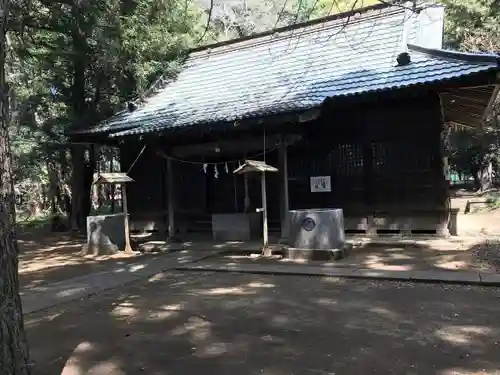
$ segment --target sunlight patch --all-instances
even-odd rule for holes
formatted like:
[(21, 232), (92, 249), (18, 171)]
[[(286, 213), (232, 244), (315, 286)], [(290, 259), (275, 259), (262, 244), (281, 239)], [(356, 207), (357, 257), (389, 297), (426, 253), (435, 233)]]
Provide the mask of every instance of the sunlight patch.
[(209, 345), (205, 347), (201, 350), (197, 351), (196, 355), (199, 357), (214, 357), (222, 355), (227, 353), (228, 351), (228, 345), (225, 343), (220, 342), (216, 342)]
[(148, 317), (148, 320), (163, 320), (176, 317), (179, 316), (179, 312), (183, 310), (183, 305), (179, 304), (175, 304), (171, 305), (165, 305), (160, 307), (159, 311), (152, 312)]
[(259, 282), (252, 282), (247, 285), (247, 286), (253, 288), (271, 288), (276, 287), (274, 286), (276, 285), (267, 283)]
[(120, 369), (118, 364), (114, 362), (110, 361), (106, 361), (98, 364), (94, 366), (90, 369), (89, 373), (93, 375), (125, 375), (125, 373)]
[(111, 315), (117, 317), (128, 317), (135, 316), (139, 314), (139, 310), (135, 307), (129, 306), (123, 305), (125, 304), (121, 304), (117, 306), (111, 311)]
[(474, 326), (452, 326), (448, 327), (445, 327), (436, 331), (436, 336), (440, 338), (441, 340), (449, 342), (456, 345), (464, 345), (469, 344), (473, 339), (474, 341), (474, 336), (485, 336), (491, 333), (491, 329), (486, 327)]
[(492, 373), (490, 372), (485, 370), (479, 371), (476, 370), (472, 371), (462, 368), (453, 368), (451, 369), (447, 369), (443, 370), (438, 373), (440, 375), (488, 375)]
[(174, 311), (181, 311), (184, 307), (184, 305), (182, 304), (173, 304), (169, 305), (165, 305), (161, 306), (161, 309), (165, 310)]
[(239, 295), (248, 294), (249, 292), (244, 290), (244, 288), (240, 287), (228, 287), (226, 288), (214, 288), (204, 292), (201, 294), (210, 295)]
[(177, 336), (185, 334), (189, 334), (191, 340), (195, 342), (203, 341), (208, 339), (211, 335), (211, 323), (199, 317), (190, 317), (186, 323), (182, 326), (178, 327), (172, 331), (173, 336)]
[(65, 297), (80, 293), (86, 290), (86, 288), (82, 287), (78, 288), (73, 288), (62, 291), (57, 293), (57, 297)]
[(369, 309), (369, 311), (377, 314), (384, 317), (392, 320), (396, 319), (400, 319), (400, 318), (399, 314), (382, 307), (373, 307)]
[(148, 282), (155, 282), (165, 280), (167, 277), (168, 276), (164, 273), (160, 273), (153, 276), (148, 279)]
[(82, 342), (75, 348), (70, 356), (66, 362), (64, 367), (60, 375), (83, 375), (87, 372), (82, 369), (83, 366), (81, 362), (83, 362), (82, 355), (85, 356), (89, 352), (93, 350), (94, 348), (93, 344), (89, 342)]
[(338, 303), (338, 301), (328, 298), (318, 298), (317, 300), (316, 298), (316, 303), (323, 306), (328, 306), (337, 305)]
[(147, 319), (147, 320), (152, 321), (158, 321), (176, 317), (180, 315), (178, 311), (158, 311), (156, 312), (150, 313)]

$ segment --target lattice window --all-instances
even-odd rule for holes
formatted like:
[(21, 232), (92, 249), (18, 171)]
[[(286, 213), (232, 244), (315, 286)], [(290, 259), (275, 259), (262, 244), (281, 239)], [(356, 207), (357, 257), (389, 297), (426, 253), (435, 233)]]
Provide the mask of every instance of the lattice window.
[(331, 151), (329, 159), (330, 159), (330, 164), (335, 174), (342, 176), (360, 176), (363, 172), (363, 153), (362, 146), (357, 143), (353, 143), (349, 144), (341, 144), (337, 146)]

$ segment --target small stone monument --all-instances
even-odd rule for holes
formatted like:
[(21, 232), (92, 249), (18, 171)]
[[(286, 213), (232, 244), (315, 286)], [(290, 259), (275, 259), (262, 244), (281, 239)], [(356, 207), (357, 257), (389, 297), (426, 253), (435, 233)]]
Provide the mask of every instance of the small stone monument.
[(293, 259), (318, 260), (337, 260), (344, 257), (351, 247), (346, 241), (344, 228), (343, 209), (308, 209), (306, 210), (293, 210), (289, 211), (288, 220), (288, 227), (289, 231), (288, 246), (284, 249), (285, 257)]
[(123, 212), (104, 215), (93, 215), (87, 217), (87, 243), (83, 248), (84, 254), (101, 255), (107, 255), (122, 251), (132, 253), (133, 251), (130, 244), (129, 219), (126, 190), (126, 184), (134, 181), (127, 174), (119, 172), (113, 173), (101, 173), (94, 182), (95, 185), (104, 184), (108, 184), (121, 185), (121, 191)]

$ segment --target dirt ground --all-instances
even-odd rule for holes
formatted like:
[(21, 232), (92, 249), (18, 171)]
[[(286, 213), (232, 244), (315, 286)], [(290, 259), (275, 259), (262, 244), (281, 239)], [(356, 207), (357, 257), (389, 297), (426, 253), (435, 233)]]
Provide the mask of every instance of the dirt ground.
[(467, 214), (464, 212), (468, 201), (473, 201), (484, 202), (486, 198), (470, 193), (462, 192), (451, 199), (451, 207), (459, 210), (458, 225), (460, 235), (465, 236), (487, 235), (492, 236), (500, 236), (500, 209), (491, 209), (485, 204), (475, 204), (471, 206), (471, 213)]
[(36, 234), (24, 233), (18, 236), (18, 241), (20, 250), (19, 259), (19, 271), (21, 288), (29, 288), (85, 275), (91, 273), (104, 271), (120, 265), (125, 265), (136, 262), (140, 256), (160, 256), (150, 254), (146, 255), (138, 254), (131, 255), (122, 253), (105, 256), (83, 256), (81, 250), (84, 240), (80, 238), (62, 234), (34, 233)]
[(88, 375), (261, 374), (267, 375), (310, 374), (404, 374), (445, 375), (500, 374), (500, 288), (490, 288), (387, 282), (359, 281), (330, 278), (291, 276), (266, 276), (218, 273), (187, 273), (171, 272), (131, 286), (54, 310), (26, 316), (26, 324), (33, 361), (33, 373), (39, 375)]
[(431, 240), (424, 244), (419, 245), (407, 244), (367, 244), (354, 246), (344, 259), (332, 261), (313, 261), (284, 259), (280, 256), (263, 257), (258, 253), (228, 253), (206, 259), (201, 263), (221, 263), (226, 265), (249, 264), (255, 263), (264, 264), (304, 264), (335, 267), (395, 271), (404, 271), (419, 270), (487, 272), (496, 273), (500, 272), (500, 243), (477, 240), (452, 243), (442, 240)]
[[(320, 264), (338, 267), (352, 267), (385, 270), (462, 270), (492, 272), (500, 272), (500, 244), (478, 237), (473, 240), (451, 243), (446, 241), (434, 240), (420, 246), (398, 244), (386, 245), (366, 244), (362, 246), (355, 247), (345, 259), (328, 263), (323, 262)], [(20, 250), (20, 262), (19, 267), (21, 288), (26, 289), (97, 272), (101, 272), (137, 262), (142, 257), (159, 257), (163, 254), (132, 255), (120, 254), (112, 256), (82, 256), (81, 251), (82, 240), (63, 235), (54, 235), (42, 237), (24, 234), (19, 238)], [(208, 262), (221, 262), (229, 264), (251, 262), (271, 262), (276, 263), (276, 259), (267, 260), (241, 255), (227, 255), (216, 258), (209, 258)]]
[[(452, 199), (452, 206), (460, 209), (459, 226), (461, 235), (478, 237), (476, 242), (459, 244), (455, 247), (444, 247), (436, 243), (431, 246), (373, 246), (367, 245), (356, 249), (348, 258), (336, 263), (335, 266), (353, 266), (391, 270), (426, 269), (476, 270), (498, 272), (500, 268), (500, 246), (481, 238), (487, 235), (500, 237), (500, 210), (483, 212), (464, 215), (463, 211), (469, 196), (462, 196)], [(110, 269), (119, 265), (125, 265), (136, 262), (139, 255), (130, 256), (122, 253), (112, 256), (82, 256), (81, 249), (84, 239), (67, 235), (40, 233), (21, 233), (19, 237), (20, 251), (20, 280), (22, 288), (28, 288)], [(232, 262), (253, 261), (239, 257), (228, 260)], [(161, 256), (148, 254), (143, 256)]]

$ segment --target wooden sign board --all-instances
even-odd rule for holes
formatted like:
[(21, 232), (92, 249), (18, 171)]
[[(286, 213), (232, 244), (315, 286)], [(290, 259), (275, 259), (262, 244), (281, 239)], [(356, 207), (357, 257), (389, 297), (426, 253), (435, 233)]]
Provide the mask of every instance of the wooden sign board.
[(310, 177), (310, 184), (311, 192), (331, 192), (331, 176), (314, 176)]

